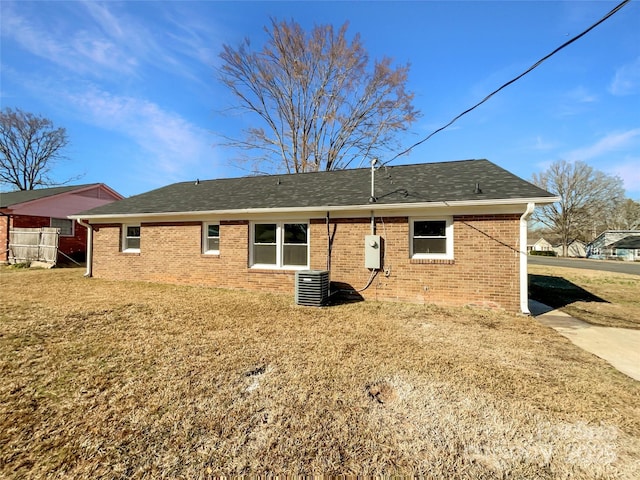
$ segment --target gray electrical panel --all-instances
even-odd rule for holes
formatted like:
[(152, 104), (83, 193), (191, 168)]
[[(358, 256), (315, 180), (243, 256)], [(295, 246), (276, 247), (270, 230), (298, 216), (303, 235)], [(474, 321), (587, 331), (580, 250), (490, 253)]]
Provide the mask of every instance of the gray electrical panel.
[(372, 269), (382, 269), (382, 240), (380, 235), (365, 235), (365, 268)]

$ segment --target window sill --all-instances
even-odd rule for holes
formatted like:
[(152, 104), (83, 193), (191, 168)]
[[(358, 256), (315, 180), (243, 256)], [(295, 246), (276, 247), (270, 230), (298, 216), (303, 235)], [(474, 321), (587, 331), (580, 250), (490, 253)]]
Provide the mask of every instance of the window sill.
[(220, 253), (218, 252), (203, 252), (205, 253), (201, 253), (201, 257), (204, 258), (218, 258), (220, 257)]
[(140, 250), (126, 250), (119, 252), (123, 255), (130, 256), (139, 256), (140, 254)]
[(440, 264), (451, 265), (455, 264), (455, 259), (435, 258), (410, 258), (410, 264)]
[(297, 268), (293, 267), (278, 267), (256, 266), (248, 267), (248, 271), (254, 273), (287, 274), (295, 273), (297, 271), (305, 270), (309, 270), (309, 267), (301, 267)]

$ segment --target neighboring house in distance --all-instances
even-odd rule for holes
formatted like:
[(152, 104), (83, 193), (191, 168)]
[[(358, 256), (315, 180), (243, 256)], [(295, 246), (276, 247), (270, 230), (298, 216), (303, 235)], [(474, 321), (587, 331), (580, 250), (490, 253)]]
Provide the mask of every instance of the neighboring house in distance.
[(532, 241), (528, 242), (527, 249), (528, 252), (535, 251), (552, 251), (554, 246), (545, 239), (541, 237), (536, 240), (537, 241)]
[(631, 235), (613, 243), (610, 247), (614, 250), (617, 257), (630, 261), (640, 261), (640, 235)]
[(527, 220), (536, 205), (556, 202), (558, 198), (484, 159), (387, 167), (375, 171), (369, 168), (324, 172), (247, 177), (178, 183), (71, 216), (89, 223), (94, 246), (88, 253), (87, 274), (102, 278), (152, 281), (294, 293), (296, 270), (329, 271), (332, 287), (359, 293), (366, 300), (392, 300), (457, 305), (478, 305), (527, 312)]
[(96, 183), (84, 185), (55, 187), (12, 192), (0, 193), (0, 262), (6, 262), (8, 258), (7, 253), (9, 241), (9, 229), (16, 228), (54, 227), (60, 228), (59, 251), (71, 257), (81, 259), (85, 256), (87, 239), (86, 228), (67, 217), (80, 211), (104, 205), (122, 199), (121, 195), (104, 184)]
[[(567, 248), (567, 257), (582, 258), (586, 257), (586, 244), (582, 241), (577, 239), (568, 243)], [(553, 247), (554, 252), (555, 251), (557, 256), (563, 256), (563, 246), (564, 245), (560, 244)]]
[(598, 259), (613, 259), (634, 260), (636, 255), (632, 252), (627, 251), (635, 249), (623, 247), (624, 243), (617, 243), (624, 239), (630, 241), (635, 237), (640, 237), (640, 230), (609, 230), (602, 233), (595, 239), (587, 245), (587, 257)]

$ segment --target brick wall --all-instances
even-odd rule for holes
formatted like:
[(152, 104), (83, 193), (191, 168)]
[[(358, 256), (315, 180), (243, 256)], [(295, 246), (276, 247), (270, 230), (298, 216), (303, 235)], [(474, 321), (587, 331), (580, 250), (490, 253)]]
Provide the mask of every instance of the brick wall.
[(9, 223), (10, 217), (2, 215), (0, 215), (0, 263), (6, 263), (8, 259), (8, 254), (7, 252), (9, 240)]
[[(409, 221), (407, 217), (376, 217), (376, 233), (384, 238), (384, 272), (379, 272), (369, 287), (360, 294), (366, 299), (392, 300), (457, 305), (472, 304), (502, 308), (512, 311), (519, 310), (519, 261), (517, 248), (519, 237), (519, 215), (471, 216), (453, 216), (454, 242), (454, 260), (413, 260), (409, 258)], [(153, 281), (294, 293), (295, 271), (251, 270), (248, 257), (249, 223), (245, 221), (222, 221), (220, 225), (220, 255), (202, 255), (201, 250), (201, 223), (143, 223), (141, 230), (141, 253), (120, 253), (121, 225), (97, 225), (94, 237), (94, 276), (103, 278)], [(330, 220), (329, 231), (333, 238), (331, 258), (331, 280), (348, 290), (364, 288), (370, 277), (370, 271), (364, 267), (364, 236), (371, 232), (370, 218)], [(310, 221), (310, 268), (322, 270), (327, 268), (328, 237), (325, 219)]]

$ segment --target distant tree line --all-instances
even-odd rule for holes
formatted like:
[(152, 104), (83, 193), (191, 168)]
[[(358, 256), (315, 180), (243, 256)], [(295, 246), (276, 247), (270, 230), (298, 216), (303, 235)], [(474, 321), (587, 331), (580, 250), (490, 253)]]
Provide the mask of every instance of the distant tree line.
[(563, 256), (567, 255), (568, 245), (574, 240), (589, 242), (606, 230), (629, 230), (640, 229), (640, 203), (625, 197), (622, 179), (594, 169), (583, 161), (570, 162), (560, 160), (555, 162), (545, 171), (533, 175), (532, 179), (533, 183), (560, 197), (559, 202), (537, 208), (533, 216), (533, 220), (544, 226), (542, 232), (557, 239), (563, 248)]

